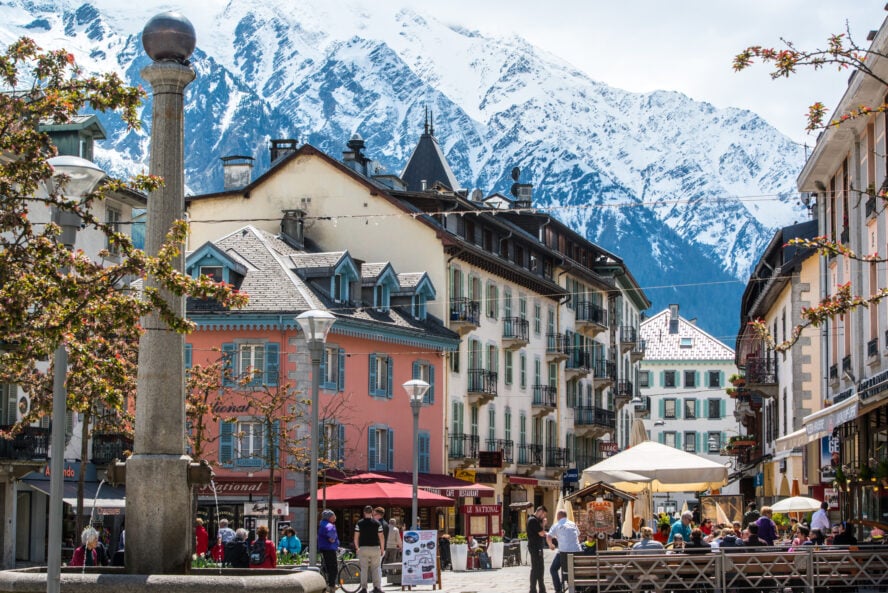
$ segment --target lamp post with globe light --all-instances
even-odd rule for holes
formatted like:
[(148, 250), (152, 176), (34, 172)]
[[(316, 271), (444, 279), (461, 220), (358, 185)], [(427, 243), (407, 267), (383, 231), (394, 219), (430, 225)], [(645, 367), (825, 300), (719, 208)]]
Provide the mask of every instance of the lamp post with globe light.
[(320, 376), (320, 367), (327, 335), (335, 322), (335, 318), (330, 312), (319, 310), (309, 310), (299, 315), (296, 319), (305, 337), (311, 358), (312, 376), (310, 427), (311, 443), (310, 462), (309, 509), (308, 527), (309, 535), (309, 565), (313, 567), (317, 565), (317, 528), (315, 524), (318, 511), (317, 491), (318, 487), (318, 466), (319, 420), (318, 416)]
[[(60, 342), (54, 353), (53, 364), (53, 404), (51, 418), (50, 483), (50, 499), (47, 560), (47, 593), (58, 593), (60, 589), (64, 471), (64, 450), (67, 392), (65, 383), (67, 374), (68, 358), (64, 342)], [(49, 158), (48, 162), (53, 169), (53, 177), (45, 183), (48, 195), (59, 191), (66, 200), (79, 201), (94, 190), (105, 176), (105, 172), (92, 162), (79, 157), (66, 155)], [(52, 210), (52, 222), (61, 227), (59, 242), (69, 250), (73, 249), (81, 222), (80, 216), (75, 212), (54, 206)]]
[(413, 414), (413, 464), (412, 487), (412, 509), (411, 528), (415, 530), (419, 528), (418, 513), (418, 476), (419, 454), (418, 448), (419, 415), (424, 399), (426, 393), (430, 386), (427, 382), (418, 379), (414, 379), (404, 383), (403, 386), (410, 400), (410, 403)]

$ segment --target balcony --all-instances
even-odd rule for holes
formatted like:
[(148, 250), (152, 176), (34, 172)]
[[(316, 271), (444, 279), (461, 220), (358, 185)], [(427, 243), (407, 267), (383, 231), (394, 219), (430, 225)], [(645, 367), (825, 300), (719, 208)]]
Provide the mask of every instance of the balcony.
[(850, 381), (849, 375), (853, 377), (852, 370), (852, 360), (850, 355), (849, 355), (842, 358), (841, 364), (842, 370), (842, 377), (845, 379)]
[(450, 328), (461, 336), (473, 331), (478, 328), (480, 321), (480, 306), (478, 302), (462, 297), (451, 300), (450, 307)]
[(638, 339), (633, 347), (630, 352), (630, 359), (632, 363), (637, 362), (643, 359), (645, 355), (646, 344), (644, 339)]
[(617, 382), (615, 390), (615, 398), (618, 400), (631, 400), (635, 394), (634, 389), (633, 383), (628, 381), (621, 381)]
[(533, 385), (533, 395), (532, 404), (534, 416), (539, 417), (545, 416), (553, 412), (557, 406), (557, 387), (546, 385)]
[[(27, 426), (11, 439), (0, 439), (0, 457), (4, 462), (11, 461), (32, 461), (39, 465), (45, 464), (48, 457), (49, 429)], [(12, 425), (0, 427), (4, 431), (11, 431)]]
[(551, 362), (559, 362), (568, 358), (570, 350), (570, 344), (563, 334), (557, 333), (553, 334), (549, 332), (546, 337), (547, 339), (547, 347), (546, 352), (547, 360)]
[(450, 437), (450, 447), (448, 453), (448, 458), (452, 460), (477, 460), (479, 449), (479, 437), (476, 435), (460, 434), (452, 434)]
[(488, 439), (486, 442), (486, 451), (502, 451), (503, 464), (510, 464), (514, 463), (514, 443), (512, 440), (494, 439)]
[(560, 468), (567, 468), (569, 465), (569, 450), (566, 448), (550, 447), (546, 447), (545, 454), (546, 467), (555, 469)]
[(744, 435), (737, 437), (732, 437), (722, 450), (721, 454), (725, 456), (732, 456), (737, 458), (739, 464), (746, 465), (761, 456), (761, 448), (753, 435)]
[(578, 406), (574, 408), (574, 432), (577, 437), (589, 437), (598, 438), (611, 433), (616, 429), (616, 415), (614, 411), (593, 406)]
[(632, 400), (635, 412), (635, 417), (638, 418), (648, 419), (650, 417), (651, 405), (651, 398), (648, 396), (638, 396), (637, 398)]
[(497, 373), (481, 369), (469, 369), (468, 376), (467, 395), (470, 405), (482, 405), (494, 398), (497, 394)]
[(866, 219), (877, 214), (877, 200), (876, 196), (869, 196), (866, 202), (865, 209), (865, 213)]
[(605, 360), (596, 360), (593, 369), (593, 383), (594, 389), (599, 390), (612, 386), (616, 381), (616, 365), (614, 362)]
[(528, 342), (529, 330), (529, 324), (527, 320), (519, 317), (507, 317), (503, 319), (503, 348), (507, 350), (515, 350), (526, 346)]
[(746, 359), (745, 372), (746, 386), (750, 391), (759, 393), (765, 397), (776, 398), (778, 393), (778, 387), (776, 378), (777, 366), (776, 359), (769, 357), (751, 357)]
[(579, 301), (576, 305), (576, 331), (593, 338), (603, 331), (608, 330), (607, 312), (605, 309), (589, 301)]
[(518, 465), (525, 466), (529, 466), (531, 472), (543, 467), (543, 445), (527, 444), (518, 444)]
[(831, 383), (838, 383), (838, 364), (834, 364), (829, 367), (829, 379)]
[(878, 338), (874, 338), (867, 342), (867, 356), (871, 361), (878, 358), (879, 354), (879, 343)]
[(639, 330), (632, 326), (620, 326), (620, 346), (621, 354), (631, 351), (634, 347), (638, 339), (637, 335)]
[(133, 440), (124, 434), (116, 433), (109, 434), (94, 434), (92, 440), (92, 462), (96, 465), (109, 465), (114, 459), (122, 460), (126, 460), (126, 452), (133, 451)]
[(590, 373), (592, 366), (591, 353), (578, 348), (572, 348), (566, 361), (565, 368), (565, 379), (581, 378), (586, 376)]
[(586, 455), (576, 454), (576, 466), (579, 470), (581, 474), (584, 469), (585, 469), (602, 461), (606, 458), (600, 455)]

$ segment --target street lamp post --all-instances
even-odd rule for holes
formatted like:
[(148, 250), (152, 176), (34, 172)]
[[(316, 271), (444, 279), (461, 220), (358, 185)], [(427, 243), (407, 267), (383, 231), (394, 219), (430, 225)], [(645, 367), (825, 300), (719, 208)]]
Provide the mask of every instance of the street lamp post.
[(418, 446), (419, 416), (420, 410), (423, 404), (424, 397), (430, 386), (427, 382), (418, 379), (414, 379), (404, 383), (403, 386), (410, 400), (410, 403), (413, 414), (413, 465), (412, 488), (412, 524), (411, 528), (415, 530), (419, 528), (418, 515), (418, 475), (419, 455)]
[(312, 381), (310, 427), (311, 443), (310, 464), (309, 509), (308, 527), (309, 533), (309, 565), (313, 567), (317, 565), (317, 527), (315, 523), (318, 511), (317, 491), (318, 487), (318, 452), (319, 434), (318, 417), (320, 374), (320, 367), (327, 335), (336, 318), (328, 311), (310, 310), (299, 315), (296, 319), (305, 337), (311, 358), (312, 370)]
[[(63, 507), (65, 418), (67, 393), (65, 384), (67, 371), (68, 357), (64, 342), (60, 341), (54, 353), (53, 364), (53, 405), (51, 417), (50, 500), (48, 535), (47, 570), (47, 593), (58, 593), (60, 589), (60, 579)], [(57, 156), (48, 160), (54, 171), (53, 179), (47, 182), (48, 193), (53, 193), (58, 189), (69, 199), (77, 201), (94, 190), (105, 176), (104, 172), (93, 163), (75, 156)], [(63, 229), (58, 241), (68, 249), (73, 249), (82, 220), (77, 213), (56, 207), (52, 207), (52, 221)], [(67, 177), (63, 187), (59, 188), (57, 178), (61, 175)]]

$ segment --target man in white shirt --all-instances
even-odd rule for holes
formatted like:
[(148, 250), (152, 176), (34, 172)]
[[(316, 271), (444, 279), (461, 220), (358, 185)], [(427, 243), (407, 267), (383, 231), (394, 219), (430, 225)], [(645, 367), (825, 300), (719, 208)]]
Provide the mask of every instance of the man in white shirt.
[(558, 510), (556, 514), (556, 521), (549, 530), (546, 537), (550, 550), (556, 550), (553, 540), (557, 541), (557, 549), (558, 553), (555, 557), (550, 567), (550, 574), (552, 578), (555, 593), (562, 593), (562, 584), (560, 576), (562, 561), (562, 553), (576, 553), (581, 552), (578, 529), (575, 523), (567, 519), (567, 514), (565, 510)]
[(821, 503), (821, 508), (813, 514), (810, 526), (811, 531), (818, 530), (820, 535), (818, 537), (819, 542), (822, 543), (823, 539), (830, 531), (831, 526), (827, 511), (829, 504), (826, 500)]

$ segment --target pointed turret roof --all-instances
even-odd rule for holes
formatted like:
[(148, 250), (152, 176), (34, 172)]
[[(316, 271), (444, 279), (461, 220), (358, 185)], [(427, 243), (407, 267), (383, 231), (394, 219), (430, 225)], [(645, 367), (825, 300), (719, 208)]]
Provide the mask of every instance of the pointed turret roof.
[(420, 191), (431, 187), (436, 183), (440, 183), (453, 190), (459, 189), (459, 185), (434, 135), (434, 129), (432, 119), (427, 109), (424, 127), (424, 131), (400, 177), (407, 186), (407, 191)]

